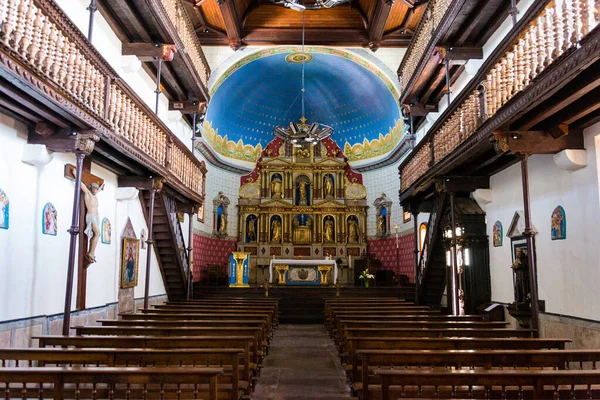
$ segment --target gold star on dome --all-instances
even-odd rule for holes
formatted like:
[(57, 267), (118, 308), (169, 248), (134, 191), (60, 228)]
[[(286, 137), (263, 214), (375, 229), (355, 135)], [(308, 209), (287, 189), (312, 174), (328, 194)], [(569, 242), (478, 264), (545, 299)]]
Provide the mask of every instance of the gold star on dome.
[(305, 124), (307, 120), (304, 116), (299, 119), (302, 124)]

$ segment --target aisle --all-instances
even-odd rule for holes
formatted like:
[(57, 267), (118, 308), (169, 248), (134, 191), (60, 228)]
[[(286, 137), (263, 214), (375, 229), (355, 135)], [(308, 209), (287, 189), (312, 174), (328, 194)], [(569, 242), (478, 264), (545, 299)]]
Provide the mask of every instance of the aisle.
[(335, 347), (323, 325), (303, 325), (281, 324), (276, 332), (258, 382), (256, 390), (252, 397), (253, 400), (349, 400), (351, 396), (349, 387)]

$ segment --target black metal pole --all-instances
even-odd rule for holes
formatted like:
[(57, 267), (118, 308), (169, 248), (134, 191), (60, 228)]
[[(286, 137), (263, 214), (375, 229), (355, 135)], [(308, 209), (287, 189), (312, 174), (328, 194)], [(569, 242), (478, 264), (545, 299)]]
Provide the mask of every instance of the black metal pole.
[[(193, 267), (194, 263), (193, 256), (193, 215), (196, 213), (189, 213), (189, 222), (188, 245), (188, 279), (187, 298), (188, 300), (193, 297)], [(192, 135), (191, 139), (192, 143), (192, 155), (195, 155), (196, 128), (197, 120), (197, 112), (193, 113)]]
[(80, 197), (81, 195), (81, 179), (83, 159), (87, 155), (83, 152), (78, 151), (76, 154), (76, 169), (72, 219), (71, 226), (69, 230), (70, 236), (69, 259), (68, 264), (66, 290), (64, 311), (63, 324), (63, 335), (68, 337), (70, 329), (70, 316), (73, 287), (73, 282), (75, 266), (77, 239), (79, 232)]
[(146, 273), (145, 280), (144, 305), (144, 309), (148, 308), (149, 297), (150, 275), (151, 260), (152, 256), (153, 238), (153, 218), (156, 189), (152, 188), (151, 193), (149, 211), (148, 235), (147, 246)]
[(512, 18), (512, 22), (513, 26), (516, 25), (517, 21), (517, 18), (518, 10), (516, 7), (515, 0), (511, 0), (511, 7), (509, 11), (509, 15), (510, 14)]
[(90, 0), (90, 3), (87, 9), (88, 11), (89, 9), (89, 17), (88, 36), (88, 40), (91, 44), (93, 35), (94, 19), (95, 13), (98, 9), (96, 5), (96, 0)]
[(161, 85), (162, 63), (163, 62), (162, 58), (158, 58), (157, 79), (157, 84), (155, 92), (156, 93), (155, 114), (158, 114), (159, 103), (159, 99), (161, 92), (162, 94)]
[(418, 222), (417, 218), (418, 216), (418, 212), (413, 212), (412, 215), (415, 235), (414, 246), (415, 268), (415, 279), (414, 277), (415, 283), (415, 304), (419, 305), (419, 264), (420, 242), (420, 233), (418, 230)]
[(454, 316), (458, 315), (458, 301), (456, 279), (457, 281), (457, 245), (456, 232), (455, 213), (454, 200), (455, 196), (454, 192), (450, 192), (451, 219), (452, 239), (452, 264), (450, 269), (451, 273), (451, 277), (450, 282), (451, 282), (452, 298), (452, 310)]
[(450, 87), (450, 64), (449, 59), (450, 58), (446, 57), (445, 62), (445, 72), (446, 86), (446, 90), (445, 94), (447, 95), (447, 99), (448, 107), (450, 106), (451, 100), (451, 92), (452, 94)]
[(532, 312), (532, 328), (536, 337), (539, 336), (539, 303), (537, 288), (537, 268), (535, 263), (534, 244), (534, 233), (531, 222), (529, 185), (528, 170), (528, 155), (523, 155), (521, 163), (522, 180), (525, 221), (525, 228), (524, 235), (526, 238), (527, 243), (528, 259), (530, 279), (531, 308)]

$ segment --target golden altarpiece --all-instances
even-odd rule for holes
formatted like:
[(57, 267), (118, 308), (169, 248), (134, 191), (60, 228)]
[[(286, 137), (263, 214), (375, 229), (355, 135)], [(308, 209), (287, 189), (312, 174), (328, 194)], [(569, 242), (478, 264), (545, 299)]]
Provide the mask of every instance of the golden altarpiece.
[(366, 190), (362, 183), (362, 176), (352, 170), (338, 145), (330, 137), (312, 145), (308, 143), (298, 146), (277, 138), (268, 144), (252, 173), (241, 178), (238, 207), (238, 250), (250, 253), (250, 281), (261, 283), (269, 277), (269, 265), (272, 259), (314, 259), (316, 265), (318, 260), (329, 259), (336, 260), (341, 259), (340, 272), (337, 276), (340, 283), (348, 283), (348, 268), (352, 259), (366, 252), (367, 245), (366, 236), (367, 219)]

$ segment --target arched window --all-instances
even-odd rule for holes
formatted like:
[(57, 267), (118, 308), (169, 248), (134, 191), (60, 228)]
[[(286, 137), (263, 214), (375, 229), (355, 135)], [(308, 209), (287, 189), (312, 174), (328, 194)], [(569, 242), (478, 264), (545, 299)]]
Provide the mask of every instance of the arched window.
[(427, 232), (427, 224), (425, 223), (421, 223), (419, 227), (419, 246), (420, 252), (422, 252)]

